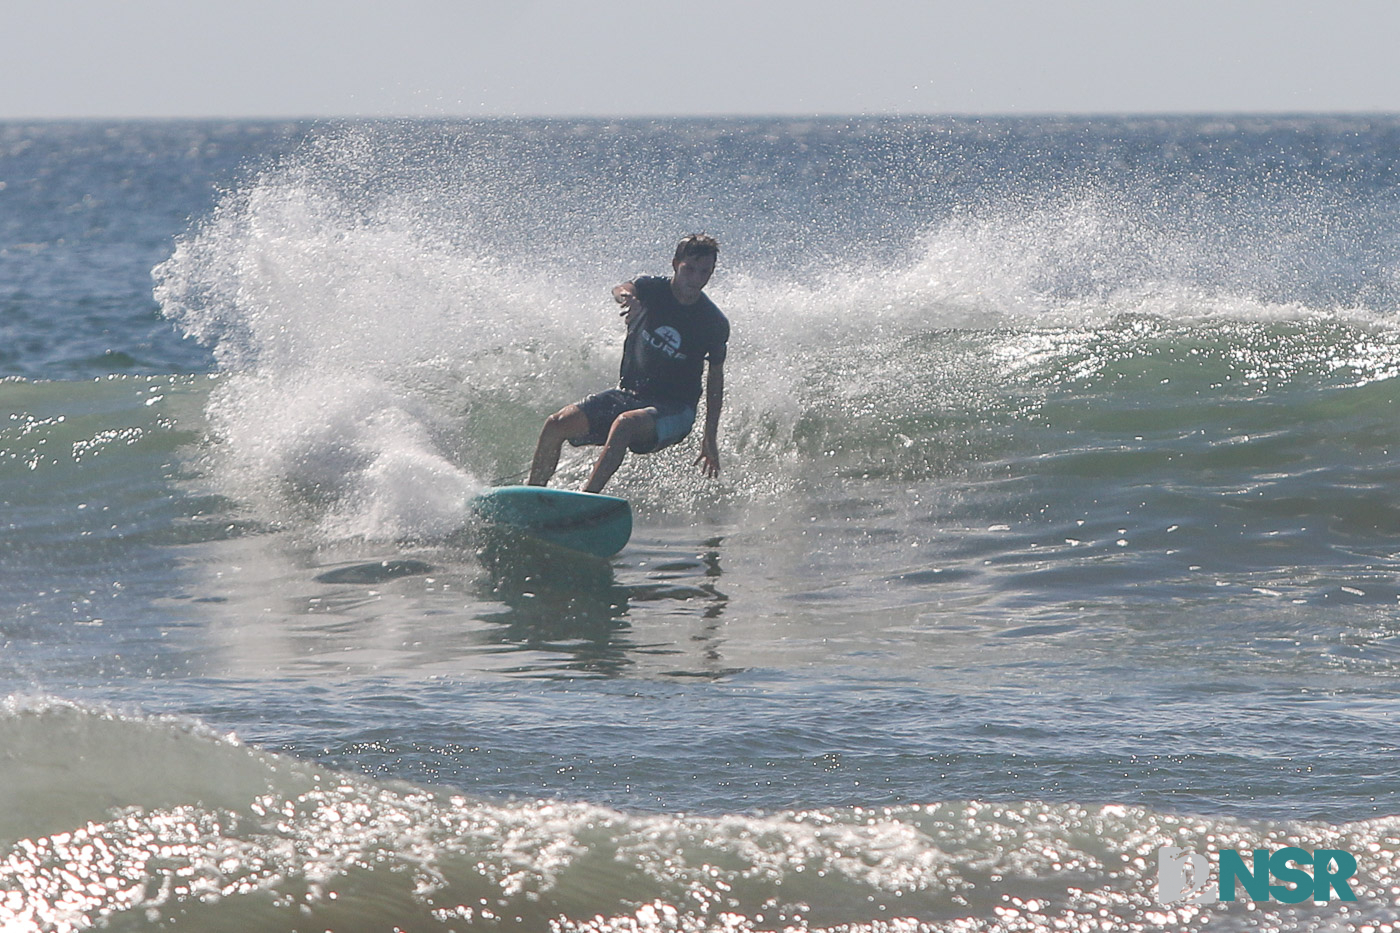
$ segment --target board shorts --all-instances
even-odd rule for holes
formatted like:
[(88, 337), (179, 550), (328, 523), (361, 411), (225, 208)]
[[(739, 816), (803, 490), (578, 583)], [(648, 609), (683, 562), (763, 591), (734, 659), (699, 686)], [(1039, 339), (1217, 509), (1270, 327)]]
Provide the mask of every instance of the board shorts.
[(605, 443), (613, 423), (621, 413), (636, 410), (648, 410), (656, 422), (656, 440), (654, 444), (636, 443), (628, 447), (635, 453), (650, 453), (672, 445), (684, 439), (692, 430), (696, 416), (696, 406), (682, 403), (650, 401), (624, 389), (610, 389), (590, 396), (577, 404), (588, 418), (589, 429), (587, 434), (569, 441), (575, 447), (601, 445)]

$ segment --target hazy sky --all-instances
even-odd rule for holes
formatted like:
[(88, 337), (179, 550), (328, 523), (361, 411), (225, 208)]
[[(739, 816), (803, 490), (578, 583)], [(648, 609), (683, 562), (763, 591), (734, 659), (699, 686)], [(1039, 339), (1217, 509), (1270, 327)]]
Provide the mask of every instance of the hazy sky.
[(616, 115), (1327, 111), (1400, 111), (1400, 4), (1390, 0), (1040, 0), (771, 0), (491, 0), (6, 0), (0, 15), (0, 118), (110, 116)]

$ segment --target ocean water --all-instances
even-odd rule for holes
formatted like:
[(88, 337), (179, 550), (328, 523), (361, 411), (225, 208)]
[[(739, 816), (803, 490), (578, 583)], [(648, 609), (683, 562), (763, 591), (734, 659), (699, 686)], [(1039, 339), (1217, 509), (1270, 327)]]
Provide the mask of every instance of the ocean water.
[[(1400, 117), (1223, 116), (1163, 118), (0, 124), (0, 759), (0, 929), (11, 930), (583, 931), (1392, 930), (1400, 914)], [(614, 381), (622, 334), (608, 289), (632, 275), (664, 273), (675, 239), (697, 229), (721, 238), (720, 268), (708, 291), (733, 322), (718, 481), (693, 471), (694, 444), (627, 461), (608, 490), (632, 500), (638, 524), (630, 546), (608, 563), (480, 545), (463, 503), (475, 489), (520, 478), (545, 415)], [(1164, 845), (1204, 855), (1292, 846), (1350, 853), (1354, 900), (1173, 899), (1157, 885)], [(581, 485), (591, 459), (566, 451), (558, 483)]]

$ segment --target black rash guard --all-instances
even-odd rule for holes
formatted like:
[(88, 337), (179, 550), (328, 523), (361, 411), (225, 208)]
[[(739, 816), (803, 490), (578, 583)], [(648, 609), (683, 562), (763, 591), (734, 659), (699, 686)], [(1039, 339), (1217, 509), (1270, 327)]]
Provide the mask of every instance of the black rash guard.
[(702, 375), (704, 362), (707, 358), (713, 365), (723, 364), (731, 326), (723, 313), (703, 294), (694, 304), (683, 305), (673, 295), (670, 278), (638, 277), (633, 283), (644, 309), (629, 323), (620, 370), (620, 387), (648, 400), (696, 405), (702, 393)]

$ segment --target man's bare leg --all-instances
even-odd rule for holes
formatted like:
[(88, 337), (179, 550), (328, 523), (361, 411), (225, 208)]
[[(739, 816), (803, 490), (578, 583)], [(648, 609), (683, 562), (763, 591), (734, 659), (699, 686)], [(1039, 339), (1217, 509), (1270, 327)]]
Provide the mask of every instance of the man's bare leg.
[(656, 436), (656, 420), (648, 409), (640, 409), (622, 413), (613, 421), (608, 438), (583, 491), (598, 494), (621, 464), (629, 447), (635, 442), (654, 440)]
[(539, 437), (528, 480), (528, 485), (545, 486), (556, 471), (563, 443), (568, 440), (586, 434), (588, 430), (588, 420), (586, 414), (576, 405), (569, 405), (547, 419)]

